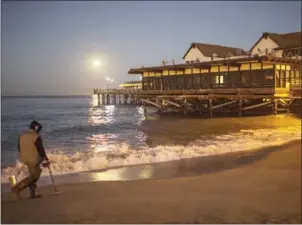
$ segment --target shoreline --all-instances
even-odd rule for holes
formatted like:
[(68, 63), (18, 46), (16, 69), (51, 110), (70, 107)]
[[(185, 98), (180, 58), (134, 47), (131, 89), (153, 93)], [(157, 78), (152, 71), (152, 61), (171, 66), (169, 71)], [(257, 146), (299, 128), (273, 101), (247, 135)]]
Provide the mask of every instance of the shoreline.
[[(223, 163), (216, 158), (221, 164), (215, 164), (215, 160), (208, 164), (219, 171), (202, 175), (197, 173), (202, 166), (207, 167), (201, 162), (195, 164), (179, 162), (174, 166), (175, 175), (185, 175), (168, 178), (127, 181), (87, 182), (79, 183), (58, 185), (63, 194), (57, 196), (51, 195), (52, 190), (50, 186), (39, 188), (44, 196), (40, 199), (16, 202), (10, 192), (2, 195), (2, 223), (301, 223), (301, 140), (280, 146), (258, 151), (254, 154), (239, 158), (236, 164), (233, 160)], [(159, 174), (163, 174), (169, 167), (165, 161), (163, 168), (157, 168)], [(194, 170), (186, 174), (186, 168), (196, 168), (194, 176)], [(229, 169), (224, 169), (221, 165), (229, 167)]]
[[(222, 171), (241, 167), (265, 158), (271, 153), (277, 151), (281, 147), (289, 147), (296, 144), (301, 143), (301, 140), (293, 140), (281, 145), (270, 146), (256, 149), (231, 152), (227, 152), (220, 154), (202, 156), (161, 162), (136, 164), (124, 166), (118, 166), (96, 170), (84, 171), (76, 173), (71, 173), (54, 175), (55, 182), (59, 185), (70, 184), (75, 184), (81, 182), (115, 181), (128, 181), (160, 179), (166, 179), (190, 176), (195, 176), (216, 173)], [(51, 182), (49, 176), (44, 176), (40, 178), (38, 185), (40, 188), (51, 185)], [(10, 188), (9, 183), (1, 183), (1, 192), (2, 194), (10, 192)]]
[[(213, 120), (182, 119), (175, 121), (168, 118), (161, 121), (146, 120), (143, 125), (138, 126), (139, 130), (131, 135), (137, 138), (143, 135), (144, 140), (140, 144), (135, 144), (128, 134), (118, 134), (124, 137), (117, 140), (109, 135), (102, 134), (94, 136), (89, 132), (96, 131), (94, 126), (80, 125), (62, 129), (63, 133), (75, 129), (79, 134), (83, 133), (85, 139), (64, 140), (67, 136), (57, 142), (54, 147), (51, 141), (48, 147), (50, 160), (51, 158), (53, 173), (59, 175), (80, 173), (83, 171), (87, 171), (111, 168), (118, 166), (127, 166), (176, 160), (189, 157), (206, 157), (207, 155), (222, 154), (226, 152), (262, 148), (269, 146), (283, 144), (294, 139), (300, 139), (301, 127), (301, 121), (291, 116), (284, 118), (275, 117), (264, 117), (259, 120), (251, 118), (227, 119), (222, 118)], [(8, 176), (12, 175), (20, 165), (16, 166), (16, 158), (6, 148), (2, 165), (2, 182), (7, 183)], [(119, 131), (106, 125), (104, 129), (114, 133), (119, 133)], [(50, 140), (54, 140), (51, 133), (44, 133)], [(96, 143), (90, 148), (85, 145), (89, 142)], [(126, 130), (131, 128), (122, 123), (121, 127)], [(42, 175), (47, 176), (49, 171), (44, 171)], [(183, 129), (173, 129), (177, 127), (186, 127)], [(105, 143), (99, 142), (104, 137)], [(66, 149), (60, 145), (67, 145)], [(79, 141), (80, 144), (75, 144)]]

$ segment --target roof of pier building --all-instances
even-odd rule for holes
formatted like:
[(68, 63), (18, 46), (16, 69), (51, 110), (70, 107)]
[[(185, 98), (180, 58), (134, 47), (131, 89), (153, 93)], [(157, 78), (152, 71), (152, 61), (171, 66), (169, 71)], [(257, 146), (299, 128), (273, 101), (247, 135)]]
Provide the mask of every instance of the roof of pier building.
[(196, 42), (192, 43), (190, 47), (187, 51), (183, 57), (184, 60), (185, 58), (192, 48), (196, 48), (206, 57), (211, 57), (214, 55), (218, 58), (224, 58), (232, 56), (239, 56), (246, 55), (246, 53), (243, 49), (239, 48), (225, 46), (219, 45), (210, 44), (202, 43), (194, 43)]
[(142, 84), (142, 82), (140, 81), (127, 81), (119, 85), (119, 87), (126, 87), (137, 86), (141, 86)]
[(280, 57), (270, 56), (271, 55), (260, 56), (254, 55), (256, 56), (252, 56), (243, 58), (224, 59), (213, 61), (196, 62), (192, 63), (175, 64), (169, 65), (148, 67), (134, 68), (130, 69), (127, 74), (140, 74), (144, 72), (161, 72), (165, 70), (181, 70), (189, 68), (203, 68), (207, 69), (213, 66), (223, 65), (228, 66), (238, 66), (243, 63), (247, 63), (252, 61), (265, 62), (265, 61), (271, 63), (288, 63), (297, 65), (301, 65), (301, 60), (299, 59), (288, 59)]
[(275, 42), (278, 47), (274, 48), (276, 50), (283, 49), (287, 49), (301, 47), (302, 45), (302, 40), (301, 31), (299, 32), (294, 32), (282, 34), (276, 33), (264, 32), (262, 35), (258, 40), (252, 47), (250, 51), (252, 51), (257, 45), (261, 40), (269, 38), (274, 42)]

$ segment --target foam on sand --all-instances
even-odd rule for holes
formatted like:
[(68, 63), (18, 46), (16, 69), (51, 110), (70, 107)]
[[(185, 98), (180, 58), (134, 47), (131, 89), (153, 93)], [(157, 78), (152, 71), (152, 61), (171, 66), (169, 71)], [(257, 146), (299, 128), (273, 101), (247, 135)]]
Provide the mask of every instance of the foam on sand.
[[(114, 145), (110, 146), (110, 150), (101, 152), (77, 152), (73, 154), (66, 153), (57, 149), (53, 149), (47, 152), (51, 163), (52, 172), (56, 175), (60, 174), (75, 173), (86, 171), (103, 169), (112, 167), (161, 162), (176, 160), (186, 158), (199, 157), (211, 155), (216, 155), (231, 152), (243, 151), (284, 144), (294, 140), (301, 140), (301, 127), (292, 127), (273, 129), (240, 130), (240, 132), (223, 135), (210, 135), (194, 141), (185, 146), (178, 145), (172, 146), (159, 146), (151, 148), (133, 149), (128, 144)], [(8, 177), (16, 173), (21, 168), (22, 164), (17, 161), (16, 165), (2, 169), (1, 183), (8, 183)], [(43, 170), (42, 176), (48, 175), (48, 170)], [(23, 170), (20, 174), (19, 179), (27, 173)]]

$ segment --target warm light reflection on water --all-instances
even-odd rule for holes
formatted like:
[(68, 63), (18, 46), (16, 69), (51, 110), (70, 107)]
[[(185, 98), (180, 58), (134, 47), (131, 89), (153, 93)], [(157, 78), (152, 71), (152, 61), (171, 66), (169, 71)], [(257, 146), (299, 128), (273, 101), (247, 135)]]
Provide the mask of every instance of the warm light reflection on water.
[[(89, 116), (88, 123), (92, 125), (97, 127), (102, 125), (106, 125), (113, 124), (116, 120), (116, 115), (117, 107), (114, 105), (104, 105), (98, 106), (98, 100), (97, 96), (93, 96), (91, 100), (91, 106), (89, 110)], [(91, 141), (90, 148), (93, 152), (97, 152), (96, 153), (105, 151), (112, 150), (112, 148), (120, 136), (116, 133), (105, 133), (105, 129), (108, 132), (108, 129), (100, 127), (101, 130), (97, 133), (92, 134), (91, 136), (86, 138), (87, 139)], [(144, 134), (139, 134), (143, 138)]]
[(92, 95), (91, 102), (91, 107), (99, 106), (98, 105), (98, 96), (96, 95)]
[[(115, 120), (114, 114), (116, 109), (116, 107), (112, 105), (108, 106), (96, 107), (91, 107), (89, 111), (89, 116), (88, 123), (89, 123), (94, 126), (104, 125), (113, 123)], [(95, 152), (99, 152), (103, 151), (110, 150), (109, 143), (110, 145), (110, 140), (115, 140), (118, 136), (117, 134), (103, 133), (98, 133), (96, 134), (92, 134), (92, 136), (91, 137), (87, 137), (88, 140), (91, 140), (91, 149)]]
[(91, 140), (91, 144), (90, 146), (91, 150), (92, 150), (97, 153), (98, 152), (111, 150), (110, 144), (111, 144), (115, 142), (110, 143), (112, 142), (110, 141), (118, 138), (118, 135), (116, 134), (95, 134), (91, 136), (93, 137), (89, 137), (86, 139)]
[(105, 124), (106, 122), (105, 118), (103, 118), (104, 110), (103, 108), (91, 108), (89, 111), (89, 116), (88, 123), (92, 125), (94, 125)]
[(92, 181), (110, 181), (119, 180), (123, 180), (122, 174), (122, 170), (109, 170), (104, 173), (105, 172), (94, 172), (90, 174)]
[(89, 116), (88, 123), (92, 125), (96, 125), (112, 123), (115, 121), (114, 115), (116, 108), (114, 105), (108, 105), (110, 106), (92, 107), (89, 110)]
[(144, 132), (140, 131), (137, 130), (136, 133), (136, 138), (137, 138), (139, 143), (140, 143), (141, 146), (145, 146), (146, 144), (147, 136)]
[(136, 124), (139, 125), (146, 119), (146, 115), (144, 111), (144, 107), (140, 106), (135, 108), (137, 109), (137, 113), (136, 117), (138, 117)]
[(150, 179), (154, 177), (154, 166), (152, 165), (140, 165), (142, 166), (130, 167), (124, 167), (112, 169), (106, 171), (100, 172), (95, 172), (87, 173), (92, 181), (108, 181), (129, 180)]
[(139, 178), (142, 179), (148, 179), (153, 177), (153, 170), (154, 168), (150, 165), (146, 165), (139, 174)]

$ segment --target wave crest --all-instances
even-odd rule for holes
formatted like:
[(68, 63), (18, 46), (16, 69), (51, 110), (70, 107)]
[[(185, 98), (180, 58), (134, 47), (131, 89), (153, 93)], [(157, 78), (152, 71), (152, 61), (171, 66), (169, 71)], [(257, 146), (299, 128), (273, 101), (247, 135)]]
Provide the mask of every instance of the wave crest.
[[(85, 171), (96, 170), (121, 166), (161, 162), (176, 160), (187, 158), (221, 154), (231, 152), (243, 151), (284, 144), (290, 141), (301, 139), (301, 127), (286, 127), (288, 128), (270, 129), (240, 130), (240, 132), (224, 135), (203, 137), (202, 139), (196, 140), (190, 143), (186, 146), (177, 145), (173, 146), (159, 146), (151, 148), (133, 149), (128, 144), (112, 145), (110, 151), (96, 152), (77, 152), (72, 155), (57, 149), (53, 149), (48, 152), (48, 156), (50, 160), (52, 170), (55, 175), (70, 173), (76, 173)], [(2, 183), (8, 183), (8, 177), (16, 173), (23, 166), (18, 160), (15, 165), (2, 169)], [(25, 169), (23, 169), (19, 176), (18, 180), (26, 175)], [(48, 175), (48, 171), (43, 169), (42, 176)]]

